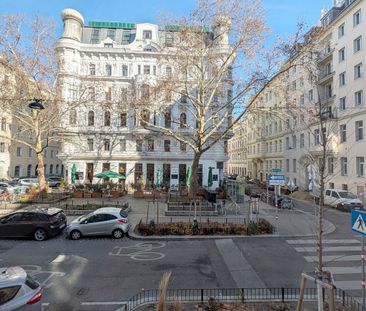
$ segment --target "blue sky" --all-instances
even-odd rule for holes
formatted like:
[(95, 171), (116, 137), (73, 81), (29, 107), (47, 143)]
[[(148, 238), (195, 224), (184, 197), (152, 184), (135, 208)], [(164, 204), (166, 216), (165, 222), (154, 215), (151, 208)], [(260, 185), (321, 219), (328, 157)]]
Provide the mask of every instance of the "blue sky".
[[(59, 36), (62, 30), (62, 23), (60, 17), (61, 10), (68, 7), (78, 10), (83, 16), (86, 22), (93, 20), (104, 21), (145, 22), (158, 22), (160, 16), (165, 12), (170, 12), (176, 16), (180, 16), (188, 13), (195, 5), (196, 0), (103, 0), (0, 0), (0, 14), (6, 14), (23, 13), (27, 15), (37, 14), (47, 17), (52, 17), (56, 22), (58, 27), (57, 32)], [(295, 31), (297, 22), (301, 20), (310, 26), (314, 24), (318, 21), (320, 13), (320, 9), (332, 7), (332, 0), (262, 0), (266, 15), (267, 24), (271, 28), (274, 35), (286, 36), (291, 34)]]

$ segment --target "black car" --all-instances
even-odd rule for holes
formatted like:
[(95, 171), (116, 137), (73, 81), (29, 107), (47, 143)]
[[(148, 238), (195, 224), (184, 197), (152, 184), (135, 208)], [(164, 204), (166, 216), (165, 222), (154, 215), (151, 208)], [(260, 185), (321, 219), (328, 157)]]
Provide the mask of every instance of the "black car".
[(63, 231), (67, 223), (66, 217), (62, 209), (58, 208), (51, 208), (31, 207), (29, 208), (24, 208), (0, 218), (0, 237), (31, 237), (38, 241), (42, 241), (48, 238), (56, 235)]

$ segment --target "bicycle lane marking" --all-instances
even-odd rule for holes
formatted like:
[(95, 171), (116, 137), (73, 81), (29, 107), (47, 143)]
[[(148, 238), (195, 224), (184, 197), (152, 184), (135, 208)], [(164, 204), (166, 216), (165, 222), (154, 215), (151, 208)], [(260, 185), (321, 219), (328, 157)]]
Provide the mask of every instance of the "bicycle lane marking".
[(165, 254), (161, 252), (152, 251), (156, 249), (166, 247), (166, 244), (162, 242), (140, 242), (132, 246), (114, 246), (113, 251), (108, 253), (108, 255), (112, 256), (129, 257), (133, 260), (140, 261), (150, 261), (163, 259), (165, 256)]

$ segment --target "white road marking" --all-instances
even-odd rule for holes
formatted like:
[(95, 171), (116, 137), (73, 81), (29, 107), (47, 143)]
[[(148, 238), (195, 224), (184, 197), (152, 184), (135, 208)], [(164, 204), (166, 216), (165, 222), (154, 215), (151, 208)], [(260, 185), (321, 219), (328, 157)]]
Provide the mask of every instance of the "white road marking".
[[(323, 256), (323, 262), (335, 262), (354, 261), (360, 261), (360, 255), (347, 255), (349, 256), (341, 255), (331, 255), (327, 256)], [(318, 260), (318, 256), (304, 256), (305, 260), (308, 262), (317, 262)]]
[[(355, 244), (355, 243), (359, 244), (360, 242), (359, 240), (353, 239), (332, 239), (328, 240), (323, 240), (323, 243), (326, 244)], [(300, 240), (300, 239), (298, 240), (286, 240), (287, 243), (292, 245), (297, 244), (295, 245), (306, 244), (315, 244), (319, 241), (312, 239)]]
[(361, 290), (361, 280), (358, 280), (354, 281), (336, 281), (334, 282), (337, 288), (339, 288), (349, 290)]
[(358, 267), (324, 267), (324, 270), (327, 271), (331, 272), (333, 275), (338, 274), (360, 274), (362, 273), (362, 269), (359, 265)]
[(162, 242), (141, 242), (131, 246), (124, 247), (120, 246), (116, 246), (112, 252), (108, 252), (110, 256), (114, 256), (129, 257), (134, 260), (139, 261), (149, 261), (158, 260), (164, 258), (166, 255), (160, 252), (151, 251), (157, 248), (161, 248), (166, 246), (166, 244)]
[(128, 303), (125, 301), (121, 301), (119, 302), (82, 302), (81, 305), (124, 305)]
[(60, 263), (66, 260), (67, 258), (67, 256), (62, 254), (60, 255), (59, 255), (52, 261), (50, 262), (53, 263)]
[[(333, 246), (331, 247), (323, 247), (323, 252), (331, 252), (350, 251), (361, 251), (361, 246)], [(294, 249), (298, 252), (317, 252), (317, 247), (295, 247)]]

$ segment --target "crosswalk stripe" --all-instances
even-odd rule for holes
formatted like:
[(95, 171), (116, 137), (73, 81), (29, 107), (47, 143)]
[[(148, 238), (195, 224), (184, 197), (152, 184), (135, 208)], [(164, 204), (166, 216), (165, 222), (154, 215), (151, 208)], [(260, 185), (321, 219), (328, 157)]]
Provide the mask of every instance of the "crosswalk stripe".
[[(333, 239), (329, 240), (323, 240), (323, 243), (326, 244), (351, 244), (360, 243), (360, 241), (356, 239)], [(286, 240), (287, 243), (292, 245), (297, 244), (314, 244), (318, 242), (319, 241), (312, 239), (302, 240), (298, 239), (300, 240)]]
[[(348, 251), (361, 251), (361, 246), (332, 246), (330, 247), (323, 247), (323, 252), (329, 252)], [(294, 249), (298, 252), (317, 252), (317, 248), (315, 247), (295, 247)]]
[[(360, 261), (360, 255), (327, 255), (329, 256), (322, 256), (323, 262), (336, 262), (355, 261)], [(304, 256), (305, 260), (308, 262), (317, 262), (318, 260), (318, 256)]]
[(358, 267), (324, 267), (324, 270), (327, 271), (331, 272), (333, 275), (344, 274), (360, 274), (362, 273), (362, 269), (359, 265)]
[(361, 281), (359, 280), (355, 280), (357, 281), (335, 281), (334, 283), (337, 288), (340, 288), (346, 290), (361, 290)]

